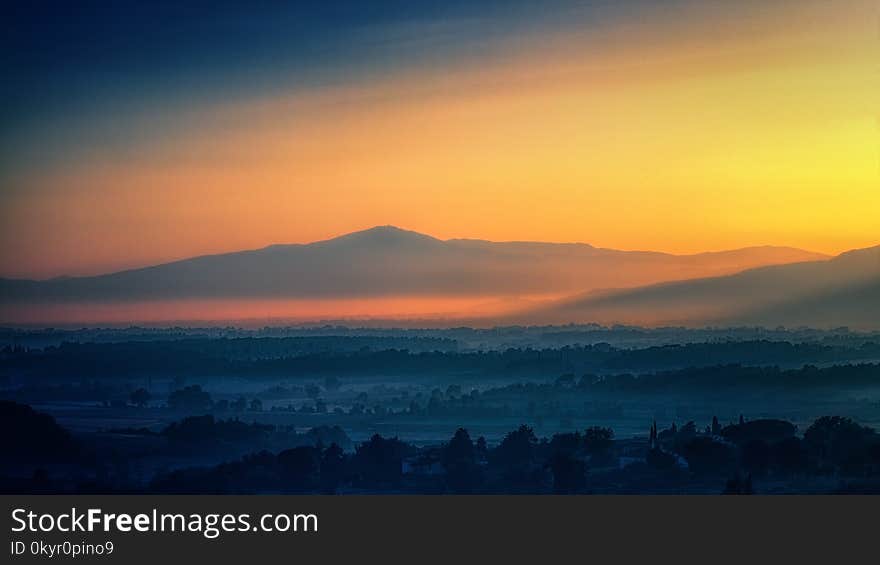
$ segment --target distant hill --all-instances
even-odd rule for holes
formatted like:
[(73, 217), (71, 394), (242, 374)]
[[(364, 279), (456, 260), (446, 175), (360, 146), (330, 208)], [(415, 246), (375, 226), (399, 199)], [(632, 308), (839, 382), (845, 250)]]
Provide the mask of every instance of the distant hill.
[(41, 281), (0, 279), (0, 303), (13, 304), (75, 302), (119, 302), (140, 300), (269, 298), (324, 299), (412, 296), (477, 296), (496, 297), (532, 295), (563, 295), (591, 289), (632, 287), (666, 281), (727, 274), (756, 266), (820, 260), (827, 256), (792, 248), (778, 247), (753, 247), (729, 251), (684, 255), (603, 249), (580, 243), (495, 242), (459, 239), (445, 241), (388, 225), (309, 244), (273, 245), (262, 249), (198, 257), (155, 266), (90, 277), (67, 277)]
[(731, 275), (657, 284), (634, 289), (587, 293), (521, 313), (516, 319), (533, 322), (587, 321), (605, 323), (706, 325), (777, 325), (822, 327), (849, 326), (855, 328), (880, 328), (880, 246), (843, 253), (830, 260), (762, 267)]

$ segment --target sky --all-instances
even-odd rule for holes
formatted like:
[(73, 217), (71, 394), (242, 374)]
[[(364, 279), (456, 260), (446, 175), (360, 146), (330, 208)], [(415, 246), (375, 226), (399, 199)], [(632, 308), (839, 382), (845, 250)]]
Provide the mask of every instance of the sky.
[(880, 4), (871, 0), (692, 1), (399, 1), (385, 2), (152, 2), (22, 3), (7, 10), (0, 28), (4, 80), (0, 95), (0, 276), (22, 278), (96, 274), (204, 254), (323, 239), (376, 225), (392, 224), (443, 238), (585, 242), (602, 247), (687, 253), (761, 245), (787, 245), (830, 254), (880, 243)]

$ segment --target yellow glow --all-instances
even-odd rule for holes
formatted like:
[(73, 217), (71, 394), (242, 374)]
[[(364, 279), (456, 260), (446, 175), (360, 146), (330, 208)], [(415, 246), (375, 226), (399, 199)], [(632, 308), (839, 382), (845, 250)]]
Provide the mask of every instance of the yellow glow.
[(766, 244), (789, 245), (830, 253), (880, 243), (880, 142), (878, 138), (880, 79), (876, 8), (856, 1), (848, 11), (824, 2), (799, 15), (772, 14), (752, 30), (678, 30), (674, 25), (653, 34), (639, 27), (587, 39), (574, 34), (484, 60), (342, 87), (204, 109), (183, 135), (146, 146), (136, 156), (112, 162), (100, 159), (26, 178), (4, 215), (0, 270), (5, 275), (41, 276), (97, 272), (207, 253), (258, 247), (273, 243), (310, 241), (380, 224), (393, 224), (441, 237), (475, 237), (498, 240), (584, 241), (603, 247), (688, 252)]

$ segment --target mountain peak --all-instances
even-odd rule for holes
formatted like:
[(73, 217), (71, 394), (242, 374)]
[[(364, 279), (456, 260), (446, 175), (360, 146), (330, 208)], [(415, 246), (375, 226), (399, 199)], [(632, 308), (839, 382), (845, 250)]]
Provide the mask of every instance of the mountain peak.
[(403, 229), (394, 225), (388, 224), (384, 225), (379, 225), (356, 232), (348, 235), (361, 234), (396, 234), (400, 235), (405, 234), (411, 234), (424, 235), (417, 232)]
[(393, 225), (381, 225), (363, 230), (350, 233), (325, 241), (324, 243), (330, 243), (332, 242), (388, 244), (427, 243), (441, 243), (439, 239), (417, 232), (403, 229)]
[(880, 245), (876, 246), (850, 250), (839, 254), (833, 259), (838, 263), (842, 262), (851, 263), (862, 263), (872, 267), (880, 272)]

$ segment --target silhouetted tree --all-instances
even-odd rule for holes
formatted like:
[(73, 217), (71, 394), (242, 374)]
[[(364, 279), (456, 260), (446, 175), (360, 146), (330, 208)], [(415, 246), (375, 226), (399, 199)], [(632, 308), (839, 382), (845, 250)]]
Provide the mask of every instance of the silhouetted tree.
[(297, 491), (306, 491), (316, 486), (320, 476), (321, 466), (321, 453), (317, 448), (310, 446), (300, 446), (280, 452), (277, 457), (278, 463), (281, 469), (286, 488)]
[(873, 429), (859, 425), (849, 418), (834, 416), (826, 416), (818, 419), (804, 432), (804, 441), (809, 450), (815, 454), (825, 463), (834, 468), (839, 468), (847, 463), (847, 460), (867, 449), (877, 440), (877, 435)]
[(471, 492), (478, 485), (478, 468), (476, 460), (476, 449), (467, 431), (460, 427), (442, 451), (441, 461), (446, 471), (447, 486), (453, 491), (463, 493)]
[(503, 464), (512, 466), (523, 465), (527, 465), (533, 461), (538, 440), (532, 428), (526, 425), (522, 425), (516, 430), (508, 433), (494, 452), (498, 460)]
[(573, 432), (569, 433), (560, 433), (553, 436), (550, 441), (550, 448), (553, 454), (562, 453), (560, 454), (574, 455), (583, 452), (585, 448), (585, 443), (584, 436), (578, 432)]
[(212, 406), (212, 402), (210, 394), (203, 390), (200, 385), (193, 385), (173, 391), (168, 398), (168, 406), (173, 409), (177, 410), (200, 411), (206, 411), (210, 410)]
[(542, 468), (537, 465), (537, 453), (538, 441), (532, 428), (526, 425), (521, 425), (518, 429), (508, 433), (496, 449), (491, 452), (490, 462), (494, 463), (502, 474), (504, 489), (511, 492), (522, 491), (530, 492), (536, 490), (541, 479)]
[(151, 398), (150, 393), (146, 389), (142, 388), (138, 388), (130, 394), (130, 402), (134, 405), (142, 408), (146, 406)]
[(802, 441), (796, 437), (791, 437), (771, 445), (770, 452), (771, 464), (775, 470), (782, 474), (787, 475), (801, 474), (807, 472), (809, 465), (809, 458), (807, 450)]
[(607, 464), (611, 455), (611, 449), (613, 445), (614, 431), (610, 428), (595, 426), (587, 429), (584, 434), (584, 443), (586, 451), (591, 457), (591, 464)]
[(751, 473), (744, 478), (741, 478), (739, 473), (732, 478), (728, 480), (725, 488), (722, 494), (731, 495), (750, 495), (755, 493), (752, 485), (752, 478)]
[(727, 426), (722, 429), (720, 435), (742, 447), (750, 441), (758, 440), (770, 443), (774, 443), (794, 436), (796, 431), (795, 426), (787, 421), (775, 419), (757, 419)]
[(550, 461), (550, 465), (553, 475), (553, 486), (554, 492), (561, 494), (570, 493), (575, 493), (583, 490), (586, 485), (586, 464), (581, 460), (576, 458), (570, 454), (561, 451), (555, 453)]
[(320, 465), (321, 482), (324, 492), (335, 492), (338, 488), (344, 477), (345, 469), (345, 456), (341, 447), (334, 442), (323, 452)]
[(668, 472), (675, 471), (679, 469), (677, 457), (674, 454), (663, 451), (657, 447), (649, 450), (646, 456), (646, 462), (648, 466), (662, 472)]
[(396, 438), (387, 439), (375, 433), (370, 440), (359, 445), (356, 449), (354, 460), (357, 473), (362, 483), (370, 486), (382, 485), (399, 486), (402, 476), (402, 466), (403, 458), (407, 451), (408, 446)]
[(742, 447), (742, 460), (743, 468), (751, 474), (759, 476), (764, 475), (770, 467), (770, 449), (768, 445), (765, 441), (757, 439), (751, 440)]
[(698, 437), (683, 445), (682, 454), (688, 463), (690, 469), (697, 474), (710, 474), (726, 472), (735, 468), (736, 454), (732, 446), (706, 437)]
[(249, 424), (236, 420), (216, 420), (211, 414), (202, 416), (191, 416), (170, 424), (160, 433), (165, 436), (173, 443), (180, 444), (189, 444), (188, 448), (196, 447), (205, 448), (213, 447), (223, 443), (235, 443), (254, 442), (266, 437), (274, 428), (274, 426), (255, 423)]
[(475, 453), (477, 458), (481, 460), (485, 460), (488, 455), (488, 446), (484, 436), (480, 436), (477, 440), (475, 446)]

